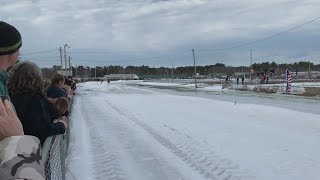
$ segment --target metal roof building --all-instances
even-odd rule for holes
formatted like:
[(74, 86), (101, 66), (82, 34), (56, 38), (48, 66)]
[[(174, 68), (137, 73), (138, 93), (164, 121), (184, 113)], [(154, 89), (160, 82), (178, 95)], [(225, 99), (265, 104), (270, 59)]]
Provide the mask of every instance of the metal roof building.
[(106, 75), (105, 74), (104, 79), (109, 80), (137, 80), (140, 78), (135, 74), (109, 74), (111, 75)]

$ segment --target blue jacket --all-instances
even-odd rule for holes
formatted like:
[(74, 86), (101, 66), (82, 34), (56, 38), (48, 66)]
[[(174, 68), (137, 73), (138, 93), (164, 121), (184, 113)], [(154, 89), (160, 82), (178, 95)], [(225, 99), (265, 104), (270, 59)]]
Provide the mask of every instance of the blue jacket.
[(50, 98), (55, 98), (66, 97), (66, 95), (64, 91), (60, 88), (55, 86), (50, 86), (47, 90), (47, 97)]

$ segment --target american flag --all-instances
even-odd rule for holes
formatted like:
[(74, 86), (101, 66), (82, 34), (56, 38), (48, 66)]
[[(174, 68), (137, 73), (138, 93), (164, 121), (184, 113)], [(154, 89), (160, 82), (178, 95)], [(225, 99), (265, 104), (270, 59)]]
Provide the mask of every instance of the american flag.
[(287, 85), (287, 93), (291, 92), (292, 77), (292, 73), (288, 68), (286, 71)]

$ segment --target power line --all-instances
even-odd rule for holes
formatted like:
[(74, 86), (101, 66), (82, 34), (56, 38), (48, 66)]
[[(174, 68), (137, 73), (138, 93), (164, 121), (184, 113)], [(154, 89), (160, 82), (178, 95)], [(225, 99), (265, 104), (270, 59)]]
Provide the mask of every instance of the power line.
[[(159, 59), (157, 58), (169, 57), (178, 54), (187, 52), (190, 50), (185, 50), (183, 51), (182, 51), (174, 53), (158, 56), (144, 58), (138, 59), (132, 59), (114, 60), (91, 60), (81, 60), (73, 59), (76, 61), (80, 61), (103, 62), (125, 62), (140, 61), (144, 61), (148, 60), (157, 59), (152, 61), (159, 61), (163, 59)], [(56, 62), (56, 60), (48, 60), (54, 58), (59, 58), (60, 56), (42, 57), (25, 57), (20, 55), (20, 56), (23, 60), (36, 61), (36, 62), (43, 61)]]
[(253, 58), (256, 60), (267, 58), (281, 57), (284, 57), (280, 55), (270, 55), (268, 56), (261, 56)]
[(44, 51), (35, 52), (27, 53), (21, 53), (21, 55), (25, 55), (36, 54), (48, 53), (49, 52), (58, 51), (59, 49), (60, 48), (55, 48), (57, 49), (53, 49)]
[(47, 61), (50, 62), (57, 62), (57, 60), (50, 60), (44, 59), (46, 60), (35, 59), (37, 60), (32, 59), (28, 60), (30, 59), (26, 59), (26, 61), (30, 61), (41, 62), (39, 61), (44, 62), (42, 61), (47, 62)]
[(138, 61), (142, 61), (154, 59), (158, 59), (159, 60), (158, 58), (166, 57), (177, 54), (182, 53), (188, 52), (189, 50), (188, 51), (184, 51), (175, 53), (169, 55), (165, 55), (153, 57), (139, 59), (135, 59), (119, 60), (112, 60), (110, 61), (106, 60), (108, 61), (104, 60), (81, 60), (73, 59), (76, 61), (86, 61), (101, 62), (127, 62)]
[(169, 50), (169, 49), (167, 50), (128, 50), (124, 51), (126, 50), (121, 51), (123, 50), (115, 51), (117, 50), (103, 51), (78, 51), (74, 50), (69, 52), (72, 54), (79, 54), (77, 53), (81, 54), (83, 53), (86, 54), (100, 54), (111, 53), (109, 54), (114, 53), (148, 53), (146, 52), (155, 53), (165, 52), (180, 51), (186, 51), (186, 49)]
[(57, 56), (45, 57), (30, 57), (18, 56), (21, 58), (27, 60), (32, 60), (43, 59), (47, 59), (58, 58), (61, 56)]
[(275, 37), (280, 36), (294, 30), (311, 23), (319, 19), (320, 19), (320, 16), (304, 23), (294, 27), (282, 32), (269, 36), (265, 38), (261, 39), (251, 42), (240, 45), (228, 47), (226, 48), (216, 49), (212, 49), (210, 50), (211, 49), (203, 50), (199, 49), (196, 51), (222, 51), (234, 49), (243, 47), (247, 46), (261, 42), (271, 39)]

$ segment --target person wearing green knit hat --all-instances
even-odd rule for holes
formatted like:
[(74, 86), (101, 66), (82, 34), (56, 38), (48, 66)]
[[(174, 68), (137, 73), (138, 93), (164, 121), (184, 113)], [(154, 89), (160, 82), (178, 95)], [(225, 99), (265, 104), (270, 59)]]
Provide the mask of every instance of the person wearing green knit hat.
[(9, 179), (14, 180), (26, 179), (31, 180), (46, 180), (45, 176), (44, 165), (41, 154), (41, 147), (39, 139), (33, 136), (24, 135), (24, 131), (21, 123), (14, 110), (14, 108), (10, 100), (6, 85), (6, 81), (8, 76), (6, 71), (11, 67), (16, 64), (17, 60), (18, 60), (19, 50), (22, 45), (21, 35), (15, 27), (4, 22), (0, 21), (0, 179), (5, 180)]
[(16, 64), (17, 60), (18, 60), (19, 50), (22, 45), (22, 40), (21, 35), (17, 29), (13, 26), (5, 22), (1, 21), (0, 22), (0, 96), (5, 96), (9, 97), (9, 95), (6, 86), (6, 82), (8, 78), (6, 71), (15, 64)]

